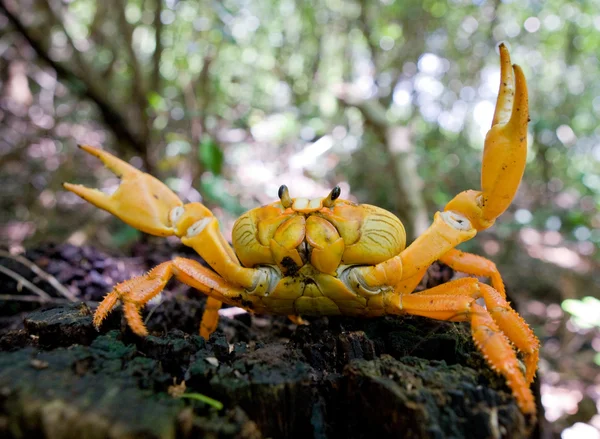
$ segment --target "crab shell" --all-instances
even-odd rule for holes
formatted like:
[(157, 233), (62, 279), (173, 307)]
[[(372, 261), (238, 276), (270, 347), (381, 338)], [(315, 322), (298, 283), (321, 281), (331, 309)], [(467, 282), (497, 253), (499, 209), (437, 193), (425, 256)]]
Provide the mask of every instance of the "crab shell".
[(272, 292), (262, 299), (271, 310), (283, 314), (301, 313), (307, 315), (340, 314), (365, 314), (365, 299), (357, 296), (357, 292), (365, 291), (362, 285), (349, 285), (349, 278), (342, 273), (351, 265), (374, 265), (392, 258), (405, 248), (406, 236), (405, 230), (400, 220), (388, 211), (372, 205), (358, 204), (339, 199), (325, 206), (327, 199), (315, 199), (295, 198), (287, 209), (281, 201), (253, 209), (239, 218), (234, 225), (232, 233), (234, 251), (241, 262), (245, 267), (270, 266), (275, 272), (272, 282), (278, 283), (267, 290)]

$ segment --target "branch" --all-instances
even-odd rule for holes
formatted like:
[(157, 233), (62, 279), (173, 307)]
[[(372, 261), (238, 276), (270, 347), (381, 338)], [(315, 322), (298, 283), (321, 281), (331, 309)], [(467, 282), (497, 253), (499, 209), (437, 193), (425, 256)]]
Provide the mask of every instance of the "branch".
[[(191, 79), (187, 84), (183, 86), (183, 92), (186, 106), (190, 116), (192, 140), (194, 144), (198, 145), (202, 136), (206, 131), (205, 120), (206, 110), (209, 100), (210, 86), (209, 88), (210, 76), (210, 70), (212, 63), (216, 58), (220, 46), (217, 46), (216, 53), (212, 54), (210, 52), (205, 55), (203, 59), (203, 66), (197, 77)], [(195, 92), (196, 86), (200, 91), (200, 97)]]
[[(72, 303), (68, 299), (51, 297), (47, 300), (42, 300), (39, 296), (35, 295), (18, 295), (4, 294), (0, 294), (0, 301), (14, 301), (33, 302), (45, 304), (47, 303), (58, 304), (67, 304)], [(94, 306), (98, 305), (98, 301), (82, 301), (82, 303), (86, 303), (88, 305)]]
[(163, 48), (161, 39), (162, 35), (163, 25), (160, 16), (162, 12), (163, 8), (162, 0), (155, 0), (156, 4), (154, 21), (155, 29), (155, 50), (153, 54), (153, 68), (151, 84), (151, 90), (160, 94), (160, 64)]
[[(200, 144), (202, 137), (206, 132), (206, 109), (210, 100), (210, 89), (209, 85), (210, 79), (210, 70), (212, 63), (216, 58), (221, 45), (217, 45), (215, 53), (211, 53), (211, 49), (204, 57), (203, 62), (203, 66), (197, 77), (193, 78), (186, 84), (182, 85), (184, 100), (190, 121), (190, 128), (192, 144), (194, 145), (192, 158), (189, 162), (189, 167), (191, 174), (191, 181), (196, 181), (203, 171), (201, 161), (196, 158), (195, 153), (196, 149)], [(195, 89), (199, 90), (198, 95)]]
[(14, 260), (28, 267), (31, 271), (54, 287), (58, 292), (70, 301), (73, 302), (79, 300), (65, 287), (53, 276), (43, 270), (37, 265), (35, 263), (24, 257), (19, 255), (14, 255), (9, 252), (4, 250), (0, 250), (0, 257), (2, 257)]
[(25, 287), (37, 295), (39, 302), (47, 302), (51, 301), (52, 297), (48, 294), (17, 273), (5, 267), (0, 265), (0, 272), (20, 283)]
[(86, 82), (94, 82), (93, 72), (90, 69), (87, 63), (83, 60), (81, 52), (76, 47), (73, 40), (64, 23), (65, 23), (66, 17), (61, 17), (51, 4), (50, 0), (42, 3), (48, 13), (51, 17), (54, 25), (60, 27), (66, 38), (78, 68), (80, 69), (81, 77), (85, 78)]
[(361, 10), (359, 19), (357, 21), (358, 26), (362, 33), (368, 46), (373, 64), (377, 67), (377, 56), (378, 50), (376, 45), (372, 42), (370, 38), (371, 30), (368, 22), (369, 20), (367, 8), (370, 2), (366, 0), (360, 0), (360, 6)]
[(41, 39), (36, 38), (6, 6), (4, 0), (0, 0), (0, 10), (35, 51), (38, 56), (57, 72), (57, 75), (73, 93), (79, 96), (87, 98), (95, 102), (106, 124), (114, 133), (116, 137), (130, 144), (135, 151), (141, 154), (144, 159), (146, 150), (144, 142), (133, 132), (129, 128), (129, 123), (125, 118), (110, 102), (107, 98), (107, 91), (89, 79), (78, 75), (60, 63), (52, 59), (49, 54), (45, 49)]
[(149, 140), (149, 123), (146, 111), (148, 106), (144, 84), (144, 80), (141, 67), (133, 46), (133, 31), (132, 27), (127, 21), (125, 14), (126, 3), (119, 0), (115, 0), (114, 5), (118, 10), (119, 23), (121, 31), (124, 37), (125, 41), (126, 50), (130, 59), (130, 65), (133, 73), (131, 86), (134, 96), (134, 100), (137, 106), (137, 110), (140, 121), (140, 128), (143, 141), (146, 147)]
[(360, 110), (364, 118), (371, 124), (383, 130), (387, 129), (389, 127), (390, 123), (386, 115), (386, 108), (376, 99), (363, 99), (356, 93), (352, 84), (341, 84), (335, 92), (337, 99), (343, 102), (347, 106), (353, 106)]

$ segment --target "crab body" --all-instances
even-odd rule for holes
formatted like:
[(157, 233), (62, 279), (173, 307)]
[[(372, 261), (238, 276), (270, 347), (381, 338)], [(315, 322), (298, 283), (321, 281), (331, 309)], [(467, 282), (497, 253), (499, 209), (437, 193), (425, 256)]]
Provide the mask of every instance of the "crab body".
[[(162, 263), (146, 274), (116, 285), (100, 304), (93, 317), (97, 328), (119, 301), (131, 329), (142, 337), (148, 333), (140, 314), (141, 307), (162, 291), (172, 276), (208, 295), (200, 331), (207, 338), (216, 328), (222, 303), (241, 307), (251, 312), (288, 315), (298, 323), (300, 315), (344, 315), (368, 317), (409, 314), (444, 320), (470, 322), (474, 341), (493, 369), (504, 375), (522, 411), (534, 415), (535, 403), (529, 386), (537, 370), (539, 342), (527, 324), (507, 302), (502, 279), (495, 265), (485, 258), (455, 250), (456, 246), (494, 224), (495, 220), (511, 203), (522, 177), (525, 164), (528, 115), (526, 82), (520, 67), (511, 65), (508, 50), (501, 44), (501, 82), (492, 127), (486, 138), (480, 191), (468, 190), (459, 194), (434, 216), (431, 226), (407, 247), (404, 226), (396, 216), (381, 208), (340, 199), (340, 189), (336, 186), (324, 199), (291, 198), (285, 185), (279, 189), (279, 201), (249, 211), (236, 221), (232, 234), (233, 248), (219, 231), (218, 222), (210, 210), (200, 203), (184, 203), (164, 184), (104, 151), (88, 146), (81, 147), (102, 161), (123, 180), (117, 191), (109, 196), (100, 191), (66, 183), (65, 187), (93, 204), (110, 212), (137, 229), (158, 236), (178, 236), (185, 245), (191, 247), (211, 266), (212, 270), (191, 259), (178, 258)], [(490, 279), (489, 285), (473, 277), (458, 279), (417, 293), (413, 292), (430, 265), (438, 259), (456, 270)], [(523, 374), (514, 348), (520, 353), (525, 369)]]
[(339, 199), (330, 200), (331, 196), (324, 200), (298, 198), (289, 201), (287, 206), (282, 201), (251, 210), (237, 220), (232, 232), (234, 250), (242, 265), (252, 268), (259, 267), (271, 270), (270, 284), (257, 294), (261, 307), (275, 314), (376, 316), (384, 313), (380, 298), (372, 299), (384, 290), (391, 290), (393, 285), (383, 285), (373, 291), (368, 291), (359, 284), (350, 282), (350, 275), (355, 265), (375, 265), (396, 256), (405, 248), (405, 233), (401, 221), (388, 211), (371, 205), (361, 205)]

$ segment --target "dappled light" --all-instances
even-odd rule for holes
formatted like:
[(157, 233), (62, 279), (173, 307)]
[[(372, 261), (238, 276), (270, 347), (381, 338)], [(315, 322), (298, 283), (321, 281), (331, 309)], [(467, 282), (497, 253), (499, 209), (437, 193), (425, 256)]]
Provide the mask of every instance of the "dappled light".
[[(500, 77), (497, 46), (503, 41), (511, 50), (512, 61), (523, 67), (530, 95), (527, 169), (514, 202), (492, 228), (460, 247), (493, 259), (506, 281), (509, 296), (541, 340), (540, 384), (548, 437), (600, 438), (600, 75), (600, 15), (593, 2), (376, 1), (295, 2), (291, 0), (200, 2), (185, 0), (98, 2), (87, 0), (0, 0), (0, 245), (15, 255), (46, 242), (93, 245), (114, 251), (132, 246), (141, 234), (62, 188), (63, 181), (76, 182), (113, 194), (121, 181), (92, 158), (77, 149), (77, 144), (98, 146), (159, 178), (185, 202), (201, 201), (215, 213), (228, 240), (235, 220), (245, 210), (276, 201), (279, 187), (286, 184), (292, 197), (325, 197), (337, 184), (344, 199), (381, 206), (402, 218), (411, 240), (429, 224), (433, 214), (463, 189), (479, 189), (483, 142), (492, 122)], [(232, 319), (237, 310), (229, 307), (221, 312)]]

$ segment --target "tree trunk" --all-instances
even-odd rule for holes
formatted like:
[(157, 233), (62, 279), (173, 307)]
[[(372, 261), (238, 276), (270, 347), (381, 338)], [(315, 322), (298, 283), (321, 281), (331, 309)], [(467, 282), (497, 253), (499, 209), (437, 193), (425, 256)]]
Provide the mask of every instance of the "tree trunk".
[[(343, 317), (311, 319), (310, 325), (298, 327), (283, 317), (239, 315), (232, 319), (223, 318), (216, 333), (207, 341), (196, 335), (204, 299), (186, 288), (175, 297), (167, 298), (147, 320), (151, 335), (143, 339), (135, 336), (122, 324), (120, 308), (111, 314), (98, 333), (92, 326), (92, 312), (86, 304), (61, 305), (24, 314), (24, 327), (0, 332), (0, 436), (4, 438), (42, 437), (71, 438), (87, 436), (118, 438), (257, 437), (292, 438), (433, 437), (526, 438), (535, 425), (520, 412), (502, 377), (491, 371), (471, 341), (469, 325), (412, 317), (390, 317), (367, 319)], [(97, 300), (115, 279), (131, 275), (127, 264), (132, 261), (112, 258), (89, 248), (52, 247), (30, 252), (27, 256), (69, 285), (76, 285), (86, 299)], [(137, 255), (152, 255), (145, 260), (148, 265), (173, 256), (174, 250), (161, 243), (161, 248), (139, 248)], [(453, 274), (447, 267), (434, 265), (426, 278), (427, 288), (445, 281)], [(19, 295), (14, 281), (0, 277), (5, 293)], [(221, 410), (196, 399), (198, 393), (222, 402)], [(26, 275), (27, 271), (1, 260), (3, 264)], [(15, 306), (0, 305), (5, 317)], [(36, 284), (51, 294), (53, 290), (38, 280)], [(189, 397), (177, 398), (185, 390)], [(88, 266), (81, 272), (82, 261)]]

